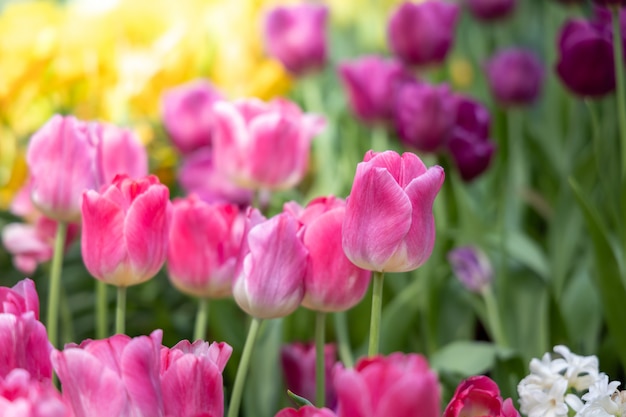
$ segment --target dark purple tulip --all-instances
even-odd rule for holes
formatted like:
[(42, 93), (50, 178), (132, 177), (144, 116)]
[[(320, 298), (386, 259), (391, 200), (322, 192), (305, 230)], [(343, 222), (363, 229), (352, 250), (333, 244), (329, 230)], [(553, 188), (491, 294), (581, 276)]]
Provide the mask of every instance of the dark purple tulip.
[(463, 180), (467, 182), (471, 181), (484, 172), (489, 166), (496, 148), (494, 143), (489, 138), (490, 117), (486, 108), (473, 100), (462, 96), (456, 96), (456, 125), (447, 144), (448, 149)]
[(404, 83), (411, 81), (416, 82), (416, 78), (398, 61), (377, 56), (364, 56), (353, 60), (344, 62), (340, 64), (338, 69), (341, 80), (347, 93), (352, 111), (363, 121), (368, 123), (383, 122), (390, 122), (393, 117), (394, 102), (398, 88)]
[(184, 155), (188, 154), (200, 148), (210, 146), (212, 142), (213, 119), (212, 112), (212, 106), (216, 101), (221, 99), (221, 95), (207, 80), (196, 80), (168, 90), (163, 94), (161, 106), (164, 125), (175, 147)]
[(424, 83), (410, 83), (402, 86), (398, 92), (395, 110), (395, 126), (401, 140), (407, 145), (421, 151), (428, 152), (435, 152), (441, 149), (447, 142), (454, 127), (455, 119), (456, 102), (449, 87), (445, 85), (432, 85)]
[(556, 70), (562, 82), (574, 93), (583, 96), (601, 96), (613, 91), (615, 87), (615, 78), (612, 39), (611, 31), (605, 25), (580, 19), (567, 21), (561, 31), (558, 44), (559, 48), (559, 58), (556, 66)]
[(616, 6), (621, 7), (626, 6), (626, 0), (593, 0), (593, 3), (603, 6), (608, 7), (612, 7)]
[(484, 288), (491, 284), (493, 277), (493, 268), (488, 258), (481, 250), (476, 247), (470, 246), (456, 248), (449, 252), (447, 257), (454, 273), (465, 288), (473, 292), (482, 292)]
[(528, 105), (535, 101), (541, 92), (544, 76), (543, 66), (539, 60), (532, 52), (523, 49), (514, 48), (501, 51), (494, 55), (489, 61), (486, 66), (486, 70), (491, 91), (496, 100), (502, 104), (511, 106), (520, 105)]
[(324, 4), (302, 3), (297, 5), (283, 6), (278, 6), (269, 11), (266, 17), (264, 29), (265, 42), (269, 54), (281, 62), (288, 71), (296, 75), (300, 75), (323, 67), (326, 61), (326, 26), (328, 14), (328, 9)]
[(466, 4), (470, 12), (478, 19), (486, 21), (491, 21), (504, 18), (512, 13), (516, 6), (516, 0), (466, 0)]
[(418, 66), (442, 63), (452, 45), (459, 9), (457, 5), (438, 0), (430, 0), (419, 4), (404, 2), (394, 11), (389, 21), (387, 29), (388, 41), (392, 53), (407, 64)]

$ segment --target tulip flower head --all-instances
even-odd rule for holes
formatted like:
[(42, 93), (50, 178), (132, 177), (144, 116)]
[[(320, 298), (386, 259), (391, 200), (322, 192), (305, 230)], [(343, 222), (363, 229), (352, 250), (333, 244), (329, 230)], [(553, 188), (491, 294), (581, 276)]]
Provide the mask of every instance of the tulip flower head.
[(390, 272), (402, 272), (416, 269), (429, 259), (435, 240), (435, 227), (432, 205), (443, 183), (445, 175), (443, 169), (439, 166), (427, 168), (416, 155), (408, 152), (400, 155), (393, 151), (378, 153), (369, 150), (365, 156), (364, 161), (358, 164), (351, 192), (347, 200), (346, 212), (342, 230), (343, 235), (342, 246), (347, 257), (359, 267), (373, 271)]
[(169, 190), (153, 175), (134, 181), (125, 176), (118, 176), (109, 187), (104, 187), (101, 193), (91, 190), (83, 194), (82, 215), (83, 228), (82, 245), (82, 254), (85, 265), (90, 273), (96, 278), (116, 286), (127, 286), (139, 284), (153, 277), (159, 270), (165, 261), (167, 254), (168, 235), (170, 216)]
[(265, 18), (264, 33), (266, 46), (270, 55), (280, 61), (288, 71), (296, 75), (300, 75), (320, 68), (326, 63), (326, 29), (328, 10), (324, 4), (302, 3), (293, 5), (277, 6), (270, 10)]
[(313, 406), (308, 405), (298, 409), (288, 408), (280, 410), (274, 417), (336, 417), (336, 415), (331, 409), (325, 408), (319, 409)]
[(496, 100), (500, 103), (506, 106), (520, 106), (532, 104), (538, 97), (541, 91), (544, 76), (543, 71), (543, 66), (537, 57), (530, 51), (518, 48), (513, 48), (504, 50), (499, 52), (490, 59), (486, 66), (486, 70), (491, 91)]
[(504, 18), (510, 15), (514, 10), (518, 0), (465, 0), (466, 4), (472, 15), (478, 19), (485, 21), (492, 21)]
[(501, 397), (499, 388), (495, 382), (488, 377), (480, 375), (471, 377), (459, 384), (452, 399), (447, 406), (442, 417), (482, 416), (487, 417), (520, 417), (519, 413), (513, 405), (511, 398), (504, 400)]
[(493, 281), (493, 269), (489, 260), (485, 254), (479, 249), (475, 247), (467, 246), (457, 248), (449, 252), (447, 257), (452, 267), (454, 273), (462, 284), (469, 290), (475, 292), (480, 292)]
[(27, 278), (15, 284), (12, 288), (4, 287), (0, 287), (0, 313), (9, 313), (15, 315), (20, 315), (30, 311), (34, 313), (35, 319), (39, 319), (39, 301), (34, 282), (30, 279)]
[(89, 132), (97, 137), (98, 151), (97, 161), (100, 171), (100, 177), (99, 186), (110, 184), (116, 176), (125, 174), (134, 179), (148, 175), (148, 157), (146, 149), (137, 136), (131, 131), (111, 124), (99, 123), (89, 123)]
[(0, 415), (4, 416), (13, 417), (73, 417), (70, 408), (63, 400), (59, 392), (50, 384), (42, 384), (31, 376), (25, 369), (16, 368), (9, 373), (6, 377), (0, 377)]

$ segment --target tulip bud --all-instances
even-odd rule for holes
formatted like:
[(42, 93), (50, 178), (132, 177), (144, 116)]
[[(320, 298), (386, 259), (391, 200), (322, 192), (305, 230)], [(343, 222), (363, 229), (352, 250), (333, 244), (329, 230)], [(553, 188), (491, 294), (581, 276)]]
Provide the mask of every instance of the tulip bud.
[(131, 178), (135, 179), (148, 175), (148, 159), (147, 152), (145, 147), (133, 132), (127, 129), (123, 129), (111, 124), (97, 123), (93, 123), (89, 125), (89, 132), (97, 137), (98, 149), (98, 160), (101, 171), (101, 176), (99, 186), (110, 184), (117, 175), (127, 175)]
[(265, 41), (269, 54), (281, 62), (288, 71), (296, 75), (299, 75), (322, 68), (326, 61), (326, 28), (328, 9), (324, 4), (302, 3), (288, 6), (278, 6), (270, 10), (266, 17), (264, 31)]
[(490, 262), (486, 255), (480, 249), (470, 246), (457, 248), (449, 252), (447, 257), (454, 273), (462, 284), (470, 291), (478, 293), (482, 292), (484, 288), (490, 285), (493, 279), (493, 270)]
[(542, 65), (536, 56), (529, 51), (521, 49), (508, 49), (499, 52), (490, 59), (486, 67), (489, 85), (492, 93), (496, 100), (502, 104), (511, 106), (520, 105), (528, 105), (535, 101), (540, 94), (544, 78)]
[(223, 97), (208, 81), (200, 79), (175, 87), (164, 92), (161, 103), (163, 122), (172, 142), (179, 152), (185, 155), (202, 148), (210, 147), (212, 143), (213, 127), (214, 123), (212, 105)]
[(509, 417), (519, 417), (519, 413), (514, 407), (511, 399), (503, 400), (500, 394), (499, 388), (495, 382), (488, 377), (481, 375), (470, 377), (459, 384), (452, 398), (444, 411), (443, 417), (458, 417), (472, 415), (477, 411), (474, 410), (480, 410), (480, 415), (488, 416)]
[(446, 175), (441, 167), (435, 166), (427, 169), (421, 160), (414, 154), (406, 152), (401, 156), (392, 150), (379, 153), (368, 151), (365, 156), (364, 161), (358, 164), (351, 192), (347, 201), (346, 212), (342, 230), (343, 234), (342, 246), (347, 257), (359, 267), (375, 271), (394, 272), (410, 271), (417, 268), (427, 261), (433, 249), (435, 237), (435, 227), (432, 206)]
[(302, 241), (300, 225), (297, 219), (286, 211), (265, 221), (256, 208), (248, 211), (247, 222), (233, 287), (233, 295), (236, 302), (244, 311), (254, 317), (261, 319), (283, 317), (293, 312), (300, 304), (304, 295), (304, 280), (308, 265), (308, 252)]
[(336, 415), (331, 409), (325, 408), (319, 409), (311, 405), (307, 405), (298, 409), (288, 408), (283, 409), (278, 412), (274, 417), (336, 417)]
[(83, 194), (82, 215), (83, 228), (82, 245), (82, 254), (85, 265), (90, 273), (96, 278), (116, 286), (127, 286), (139, 284), (151, 278), (159, 271), (167, 256), (168, 231), (170, 214), (169, 189), (160, 183), (157, 177), (151, 176), (135, 181), (125, 176), (118, 176), (111, 185), (103, 189), (101, 193), (91, 190)]
[(409, 65), (421, 66), (432, 64), (441, 64), (445, 59), (452, 45), (459, 9), (456, 4), (437, 0), (430, 0), (420, 3), (404, 2), (394, 11), (389, 21), (387, 31), (389, 46), (393, 54)]
[(15, 284), (12, 288), (4, 287), (0, 287), (0, 313), (7, 313), (15, 315), (20, 315), (29, 312), (33, 312), (35, 319), (39, 319), (39, 301), (34, 282), (30, 279), (26, 278)]
[(512, 13), (516, 6), (516, 0), (466, 0), (466, 4), (470, 12), (478, 19), (486, 21), (491, 21), (507, 17)]

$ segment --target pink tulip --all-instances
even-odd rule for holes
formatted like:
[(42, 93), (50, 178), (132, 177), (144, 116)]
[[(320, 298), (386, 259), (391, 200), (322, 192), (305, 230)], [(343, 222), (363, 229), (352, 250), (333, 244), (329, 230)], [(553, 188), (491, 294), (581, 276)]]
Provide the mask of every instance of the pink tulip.
[(248, 213), (246, 228), (242, 242), (242, 251), (238, 262), (233, 289), (233, 296), (239, 307), (252, 316), (260, 319), (283, 317), (293, 312), (300, 304), (304, 295), (304, 280), (308, 265), (308, 252), (301, 239), (301, 231), (299, 221), (289, 213), (284, 212), (265, 221), (256, 209), (251, 209)]
[[(311, 343), (307, 344), (297, 342), (281, 347), (281, 363), (287, 389), (296, 394), (309, 400), (315, 399), (316, 389), (315, 383), (316, 379), (316, 356), (315, 345)], [(336, 345), (327, 343), (324, 347), (325, 379), (326, 383), (325, 404), (332, 408), (336, 403), (336, 394), (331, 382), (332, 369), (337, 362), (337, 358)]]
[(316, 199), (311, 201), (304, 210), (293, 202), (287, 204), (285, 208), (295, 214), (305, 227), (303, 239), (305, 247), (309, 250), (309, 267), (305, 279), (305, 294), (301, 305), (312, 310), (326, 312), (332, 312), (348, 310), (359, 302), (365, 294), (369, 285), (371, 274), (369, 270), (362, 269), (353, 264), (345, 255), (342, 248), (342, 227), (345, 216), (345, 201), (331, 196)]
[(70, 408), (63, 400), (59, 392), (51, 385), (45, 385), (34, 379), (30, 375), (25, 369), (14, 369), (5, 378), (0, 375), (0, 415), (4, 417), (73, 417)]
[(146, 149), (137, 136), (130, 130), (121, 128), (111, 124), (99, 123), (92, 123), (90, 126), (90, 133), (96, 136), (98, 145), (98, 164), (100, 171), (100, 186), (110, 184), (117, 175), (126, 175), (134, 179), (143, 177), (148, 175), (148, 158)]
[(214, 106), (216, 124), (214, 138), (214, 159), (217, 169), (241, 187), (257, 190), (261, 189), (274, 190), (287, 189), (299, 183), (307, 171), (312, 138), (323, 129), (324, 122), (321, 117), (305, 114), (293, 103), (279, 99), (266, 103), (255, 98), (232, 103), (224, 101), (218, 102)]
[(42, 128), (33, 135), (30, 141), (26, 157), (32, 180), (32, 189), (31, 198), (36, 207), (47, 216), (56, 220), (68, 222), (75, 221), (80, 218), (80, 206), (81, 196), (84, 190), (93, 189), (97, 186), (99, 178), (95, 163), (97, 142), (87, 131), (87, 124), (78, 120), (71, 116), (64, 117), (57, 115), (49, 120)]
[(480, 375), (471, 377), (459, 384), (452, 399), (447, 406), (442, 417), (520, 417), (519, 413), (514, 407), (511, 398), (504, 401), (501, 397), (499, 388), (495, 382), (488, 377)]
[(178, 173), (178, 181), (186, 194), (196, 194), (203, 200), (210, 203), (232, 203), (243, 207), (247, 207), (251, 204), (253, 197), (253, 191), (236, 186), (233, 181), (223, 173), (217, 170), (215, 166), (212, 149), (206, 148), (185, 156), (182, 160)]
[(52, 366), (50, 360), (50, 354), (52, 346), (48, 339), (46, 330), (42, 323), (37, 320), (34, 312), (29, 311), (20, 315), (5, 313), (0, 313), (0, 359), (0, 377), (6, 377), (13, 369), (22, 368), (29, 372), (32, 378), (45, 383), (49, 383), (52, 375)]
[(392, 150), (379, 153), (368, 151), (365, 156), (364, 161), (358, 164), (351, 193), (347, 201), (346, 212), (342, 230), (343, 234), (342, 246), (347, 257), (359, 267), (375, 271), (394, 272), (410, 271), (417, 268), (427, 261), (433, 249), (435, 237), (435, 225), (432, 210), (433, 202), (443, 183), (445, 175), (442, 167), (436, 166), (427, 169), (423, 163), (415, 154), (405, 153), (401, 156)]
[(212, 107), (214, 103), (222, 98), (220, 92), (206, 80), (198, 79), (178, 86), (164, 92), (161, 103), (163, 122), (172, 142), (182, 155), (187, 155), (199, 149), (208, 148), (212, 145), (213, 126), (214, 124)]
[(209, 343), (199, 340), (191, 344), (186, 340), (180, 342), (171, 349), (163, 347), (161, 351), (161, 381), (164, 409), (165, 415), (181, 417), (218, 416), (223, 416), (224, 410), (224, 401), (222, 372), (232, 352), (232, 348), (226, 343)]
[(279, 411), (274, 417), (336, 417), (336, 414), (331, 410), (327, 408), (318, 409), (313, 406), (305, 406), (298, 409), (288, 408)]
[(430, 368), (425, 358), (417, 354), (394, 353), (386, 357), (377, 356), (360, 360), (354, 369), (344, 369), (339, 365), (335, 371), (334, 382), (338, 397), (338, 406), (336, 412), (338, 417), (435, 417), (439, 416), (440, 389), (436, 374)]
[(0, 287), (0, 313), (7, 313), (15, 315), (20, 315), (29, 312), (33, 312), (35, 319), (39, 320), (39, 301), (34, 282), (30, 279), (26, 278), (15, 284), (12, 288), (4, 287)]
[(326, 63), (326, 25), (328, 14), (328, 7), (322, 4), (302, 3), (288, 6), (277, 6), (270, 10), (265, 19), (264, 32), (265, 41), (269, 54), (281, 62), (287, 70), (296, 75), (301, 75), (305, 73), (319, 69)]
[(239, 209), (233, 205), (213, 205), (203, 202), (193, 195), (185, 199), (179, 199), (174, 202), (169, 237), (167, 265), (170, 281), (177, 288), (184, 293), (205, 298), (220, 298), (230, 296), (232, 292), (232, 282), (243, 232), (243, 218), (239, 216)]
[(87, 269), (95, 278), (117, 286), (128, 286), (138, 284), (151, 278), (159, 271), (167, 256), (168, 233), (170, 212), (169, 191), (155, 176), (150, 176), (134, 181), (125, 176), (119, 176), (100, 193), (90, 190), (84, 194), (82, 209), (83, 232), (82, 241), (82, 256)]
[(63, 387), (63, 395), (71, 406), (76, 417), (109, 417), (164, 416), (160, 377), (160, 365), (162, 332), (158, 329), (149, 336), (141, 336), (134, 338), (119, 334), (103, 340), (87, 340), (78, 345), (67, 345), (63, 351), (53, 351), (51, 357), (56, 372)]

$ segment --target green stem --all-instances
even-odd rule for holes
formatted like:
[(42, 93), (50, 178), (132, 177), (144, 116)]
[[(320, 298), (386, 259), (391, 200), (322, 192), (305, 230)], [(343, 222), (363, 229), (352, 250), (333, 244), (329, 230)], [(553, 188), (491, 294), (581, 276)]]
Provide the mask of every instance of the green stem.
[(256, 318), (253, 317), (248, 333), (236, 375), (229, 407), (227, 417), (237, 417), (239, 414), (239, 410), (243, 393), (243, 390), (252, 353), (255, 342), (262, 319)]
[(47, 327), (49, 340), (53, 346), (57, 347), (58, 337), (58, 327), (59, 301), (61, 286), (61, 281), (62, 263), (67, 230), (67, 224), (64, 222), (58, 222), (57, 226), (52, 263), (51, 267), (50, 282), (47, 317)]
[(508, 347), (508, 344), (500, 318), (497, 302), (491, 287), (487, 285), (481, 293), (486, 307), (488, 321), (492, 336), (497, 345), (504, 347)]
[(371, 312), (370, 332), (369, 341), (368, 356), (373, 356), (378, 355), (380, 334), (380, 327), (382, 311), (382, 302), (383, 288), (384, 272), (374, 271), (373, 274), (373, 290)]
[(345, 311), (333, 313), (334, 317), (335, 331), (338, 344), (339, 356), (342, 362), (346, 368), (352, 368), (354, 365), (354, 360), (352, 354), (347, 325), (347, 319)]
[(316, 352), (316, 406), (321, 409), (325, 404), (325, 355), (324, 351), (325, 339), (325, 324), (326, 314), (323, 312), (316, 312), (315, 344)]
[(104, 281), (96, 280), (96, 335), (97, 339), (102, 339), (106, 338), (108, 334), (107, 330), (108, 326), (107, 305), (107, 285)]
[(117, 295), (116, 318), (116, 334), (125, 334), (125, 319), (126, 301), (127, 287), (123, 286), (119, 286), (117, 289)]
[(194, 336), (193, 340), (205, 340), (206, 336), (206, 330), (208, 319), (208, 298), (200, 298), (198, 301), (198, 307), (195, 324)]
[(614, 7), (612, 11), (614, 60), (616, 79), (616, 90), (618, 114), (618, 120), (621, 149), (621, 177), (622, 181), (626, 181), (626, 103), (625, 99), (626, 89), (624, 74), (624, 66), (622, 50), (622, 44), (621, 31), (619, 17), (619, 7)]

